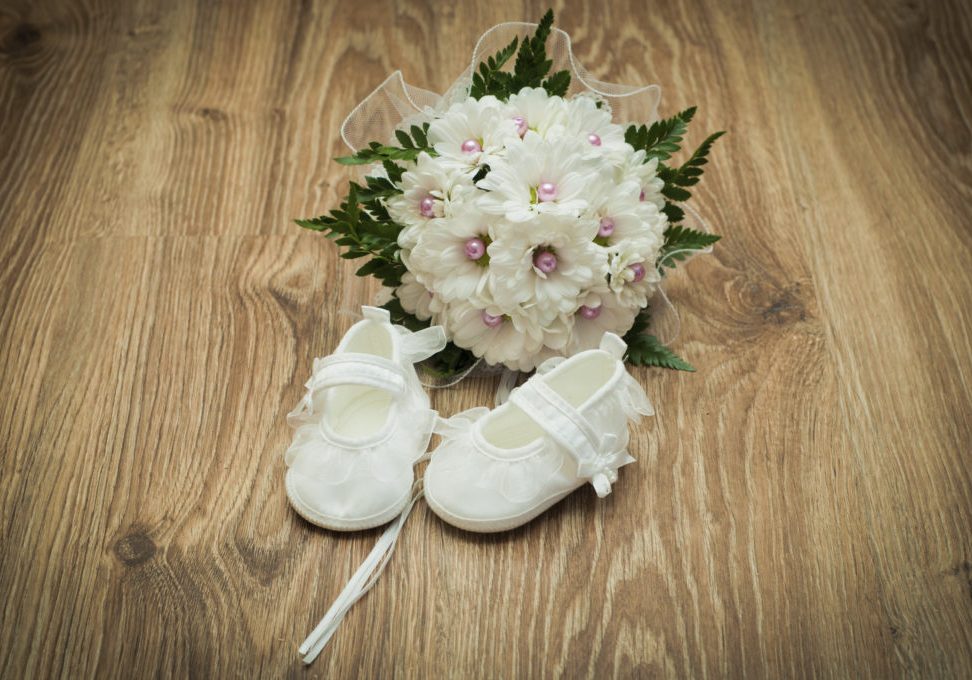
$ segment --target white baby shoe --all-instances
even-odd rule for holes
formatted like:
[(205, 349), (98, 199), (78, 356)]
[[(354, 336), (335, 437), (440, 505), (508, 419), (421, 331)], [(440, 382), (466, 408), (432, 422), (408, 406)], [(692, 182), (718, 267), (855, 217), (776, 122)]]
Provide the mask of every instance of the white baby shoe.
[(469, 531), (492, 532), (508, 530), (528, 522), (589, 481), (601, 498), (609, 493), (619, 468), (635, 460), (627, 453), (628, 421), (654, 412), (641, 386), (626, 370), (622, 360), (627, 345), (616, 335), (606, 332), (598, 349), (584, 351), (568, 359), (557, 358), (546, 361), (531, 379), (511, 392), (509, 401), (494, 410), (474, 408), (441, 422), (437, 429), (444, 439), (434, 452), (424, 477), (425, 497), (431, 509), (447, 523)]
[(287, 421), (296, 429), (294, 440), (284, 456), (287, 464), (286, 489), (291, 504), (300, 515), (317, 526), (343, 531), (360, 530), (382, 525), (397, 517), (409, 503), (415, 462), (425, 453), (437, 417), (412, 365), (443, 349), (446, 340), (443, 328), (436, 326), (415, 333), (391, 324), (388, 310), (366, 306), (361, 309), (364, 319), (351, 326), (332, 355), (314, 361), (312, 378), (306, 383), (307, 393)]

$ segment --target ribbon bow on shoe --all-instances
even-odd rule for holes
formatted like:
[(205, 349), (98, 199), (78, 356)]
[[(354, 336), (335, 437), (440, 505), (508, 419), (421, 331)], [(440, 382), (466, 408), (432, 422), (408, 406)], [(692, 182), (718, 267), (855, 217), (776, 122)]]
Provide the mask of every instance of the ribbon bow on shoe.
[(605, 434), (602, 438), (594, 458), (583, 460), (578, 463), (577, 472), (579, 477), (589, 480), (599, 497), (603, 498), (611, 493), (611, 485), (617, 481), (618, 477), (617, 470), (622, 466), (635, 462), (634, 458), (628, 454), (626, 446), (616, 434)]

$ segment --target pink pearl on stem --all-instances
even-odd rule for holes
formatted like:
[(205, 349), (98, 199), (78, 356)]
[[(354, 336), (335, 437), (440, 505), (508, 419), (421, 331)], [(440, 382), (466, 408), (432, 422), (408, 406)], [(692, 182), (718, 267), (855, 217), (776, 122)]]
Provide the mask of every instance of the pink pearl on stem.
[(601, 146), (602, 142), (600, 136), (592, 132), (587, 136), (587, 140), (591, 145), (596, 146)]
[(591, 320), (595, 319), (600, 315), (602, 310), (600, 306), (592, 307), (585, 305), (581, 306), (579, 311), (581, 316), (585, 319)]
[(486, 251), (486, 247), (484, 241), (480, 238), (474, 237), (466, 240), (464, 247), (464, 252), (468, 259), (473, 260), (478, 260), (483, 257)]
[(422, 216), (430, 218), (434, 216), (434, 199), (430, 196), (426, 196), (419, 201), (419, 211)]
[(493, 315), (488, 313), (487, 311), (483, 310), (481, 314), (481, 318), (484, 325), (493, 329), (503, 323), (503, 315)]
[(637, 283), (641, 281), (645, 278), (646, 274), (646, 269), (642, 263), (635, 263), (629, 266), (629, 268), (632, 272), (634, 276), (633, 277), (632, 282)]
[(517, 115), (512, 118), (517, 130), (518, 135), (522, 138), (528, 130), (528, 124), (526, 119), (522, 116)]
[(546, 274), (551, 273), (557, 269), (558, 263), (557, 257), (552, 253), (548, 251), (539, 251), (534, 256), (534, 266), (542, 272)]
[(539, 186), (537, 192), (537, 197), (540, 202), (548, 202), (554, 200), (557, 195), (557, 188), (555, 184), (551, 182), (542, 182)]
[(478, 140), (474, 139), (466, 139), (461, 145), (461, 149), (463, 153), (476, 153), (482, 151), (482, 147)]
[(609, 217), (605, 217), (600, 220), (598, 232), (598, 236), (603, 237), (608, 237), (612, 235), (615, 229), (615, 222)]

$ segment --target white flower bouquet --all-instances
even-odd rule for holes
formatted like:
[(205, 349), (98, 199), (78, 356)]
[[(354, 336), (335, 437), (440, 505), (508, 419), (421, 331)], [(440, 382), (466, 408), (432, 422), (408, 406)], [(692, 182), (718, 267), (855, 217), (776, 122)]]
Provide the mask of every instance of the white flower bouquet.
[[(595, 347), (606, 330), (626, 337), (629, 363), (693, 370), (650, 333), (650, 299), (659, 292), (664, 272), (693, 253), (709, 249), (719, 237), (708, 233), (693, 211), (684, 205), (702, 174), (712, 142), (723, 133), (711, 134), (682, 165), (672, 164), (695, 108), (659, 121), (655, 113), (661, 93), (656, 86), (630, 88), (594, 81), (574, 60), (567, 34), (552, 28), (553, 14), (549, 10), (530, 37), (505, 39), (529, 24), (501, 24), (482, 36), (469, 69), (443, 97), (406, 85), (397, 72), (350, 115), (341, 132), (356, 154), (337, 160), (344, 164), (370, 166), (362, 182), (351, 182), (347, 199), (331, 214), (297, 223), (322, 232), (346, 249), (342, 258), (371, 258), (356, 273), (376, 276), (389, 291), (384, 305), (396, 322), (415, 330), (434, 323), (443, 325), (451, 342), (435, 359), (434, 370), (449, 376), (480, 361), (527, 372), (546, 359)], [(502, 47), (480, 62), (500, 38)]]

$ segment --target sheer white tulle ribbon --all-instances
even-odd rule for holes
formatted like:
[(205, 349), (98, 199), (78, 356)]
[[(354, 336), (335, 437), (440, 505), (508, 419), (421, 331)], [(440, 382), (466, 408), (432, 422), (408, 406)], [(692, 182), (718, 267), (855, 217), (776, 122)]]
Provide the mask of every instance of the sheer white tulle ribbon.
[[(479, 64), (507, 45), (516, 37), (522, 38), (536, 29), (536, 23), (508, 22), (496, 25), (484, 33), (478, 41), (467, 68), (442, 95), (406, 83), (400, 71), (393, 72), (346, 117), (341, 129), (342, 140), (354, 151), (367, 146), (372, 140), (392, 140), (395, 130), (403, 125), (427, 121), (453, 104), (468, 98), (473, 75)], [(573, 52), (570, 35), (554, 27), (547, 42), (548, 57), (553, 63), (551, 71), (568, 70), (572, 77), (568, 95), (584, 92), (593, 93), (610, 105), (616, 123), (650, 123), (657, 120), (657, 108), (662, 94), (658, 85), (632, 86), (605, 82), (595, 79), (579, 62)]]
[(395, 326), (401, 337), (401, 350), (403, 359), (413, 364), (427, 359), (445, 348), (447, 341), (444, 329), (437, 325), (428, 328), (413, 332), (401, 326)]
[(637, 420), (641, 417), (654, 415), (655, 411), (651, 402), (642, 386), (630, 373), (626, 373), (622, 378), (622, 391), (620, 404), (626, 415), (631, 420)]

